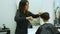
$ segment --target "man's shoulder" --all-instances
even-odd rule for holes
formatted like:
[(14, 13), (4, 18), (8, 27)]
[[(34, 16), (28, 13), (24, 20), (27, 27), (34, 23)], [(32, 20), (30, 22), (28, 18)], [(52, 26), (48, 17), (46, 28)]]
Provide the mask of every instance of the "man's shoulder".
[(46, 23), (42, 25), (40, 26), (42, 27), (50, 27), (54, 26), (50, 23)]

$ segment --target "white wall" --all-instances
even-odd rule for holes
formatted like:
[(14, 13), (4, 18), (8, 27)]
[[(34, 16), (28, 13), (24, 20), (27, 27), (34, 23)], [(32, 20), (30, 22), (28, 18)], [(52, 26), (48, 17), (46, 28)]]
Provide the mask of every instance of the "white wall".
[(55, 3), (55, 7), (59, 7), (58, 6), (60, 7), (60, 0), (56, 0)]
[(14, 34), (14, 32), (16, 24), (14, 21), (14, 17), (16, 10), (16, 0), (0, 0), (0, 26), (1, 28), (3, 23), (4, 25), (5, 23), (6, 27), (10, 28), (11, 32), (11, 34)]

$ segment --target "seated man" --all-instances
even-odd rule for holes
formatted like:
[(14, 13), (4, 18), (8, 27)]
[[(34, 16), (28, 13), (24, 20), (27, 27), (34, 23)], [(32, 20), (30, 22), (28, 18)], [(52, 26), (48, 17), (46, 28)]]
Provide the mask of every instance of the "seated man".
[(44, 23), (44, 24), (40, 26), (35, 34), (58, 34), (59, 32), (52, 24), (48, 23), (49, 19), (50, 18), (49, 13), (45, 12), (46, 13), (41, 14), (41, 16), (40, 16), (42, 19)]

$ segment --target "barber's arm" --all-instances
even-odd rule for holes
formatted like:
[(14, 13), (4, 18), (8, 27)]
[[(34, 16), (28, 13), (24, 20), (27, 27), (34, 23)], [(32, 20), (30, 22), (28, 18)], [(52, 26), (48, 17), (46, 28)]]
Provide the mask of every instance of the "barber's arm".
[(19, 16), (19, 12), (17, 10), (14, 20), (17, 21), (23, 21), (24, 20), (25, 22), (26, 18), (28, 20), (33, 20), (32, 16), (27, 17), (23, 17)]
[(33, 18), (37, 18), (41, 15), (39, 14), (34, 14), (30, 12), (28, 12), (28, 15), (32, 16)]

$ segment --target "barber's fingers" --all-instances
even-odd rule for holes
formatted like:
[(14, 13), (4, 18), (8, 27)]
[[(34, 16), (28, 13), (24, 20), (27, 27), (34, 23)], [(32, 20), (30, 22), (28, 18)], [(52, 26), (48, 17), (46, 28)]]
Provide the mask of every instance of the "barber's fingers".
[(30, 15), (29, 20), (33, 20), (33, 17), (31, 16)]

